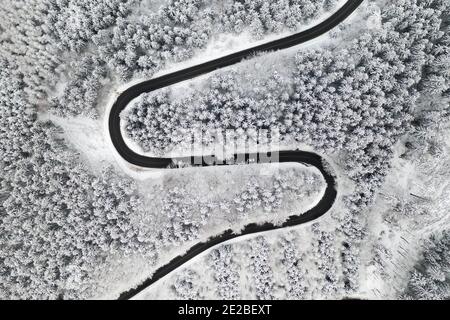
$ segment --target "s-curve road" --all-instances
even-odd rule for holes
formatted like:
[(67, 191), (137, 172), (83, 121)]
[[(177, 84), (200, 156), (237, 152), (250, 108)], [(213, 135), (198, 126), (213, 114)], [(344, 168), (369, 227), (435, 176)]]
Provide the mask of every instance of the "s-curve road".
[[(363, 0), (350, 0), (330, 17), (316, 26), (302, 32), (248, 49), (179, 71), (136, 84), (121, 93), (111, 108), (109, 116), (109, 131), (112, 143), (122, 158), (129, 163), (139, 167), (152, 168), (169, 168), (179, 161), (194, 163), (194, 157), (174, 158), (156, 158), (140, 155), (130, 149), (123, 139), (120, 124), (120, 114), (132, 100), (144, 93), (151, 92), (237, 63), (258, 53), (284, 49), (304, 43), (326, 33), (343, 21), (360, 6)], [(230, 230), (225, 231), (221, 234), (194, 246), (184, 255), (176, 257), (166, 265), (157, 270), (153, 275), (137, 287), (121, 294), (119, 299), (127, 299), (131, 298), (155, 282), (197, 255), (218, 244), (231, 239), (245, 235), (258, 233), (297, 225), (312, 221), (324, 215), (333, 205), (337, 194), (335, 178), (325, 169), (323, 158), (316, 154), (297, 150), (295, 151), (279, 151), (277, 160), (281, 163), (286, 162), (296, 162), (316, 167), (322, 174), (327, 184), (324, 196), (315, 207), (303, 214), (291, 217), (281, 225), (275, 225), (268, 223), (262, 225), (252, 224), (247, 225), (241, 233), (237, 234)], [(257, 164), (265, 161), (256, 154), (246, 154), (244, 155), (235, 155), (234, 158), (256, 159)], [(212, 165), (202, 160), (196, 166), (207, 166)]]

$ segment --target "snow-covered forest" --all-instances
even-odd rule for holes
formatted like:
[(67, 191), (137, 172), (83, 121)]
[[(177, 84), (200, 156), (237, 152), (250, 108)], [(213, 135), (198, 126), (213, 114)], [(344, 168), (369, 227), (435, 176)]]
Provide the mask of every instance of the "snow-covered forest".
[(419, 261), (418, 265), (413, 272), (410, 279), (406, 291), (406, 297), (413, 299), (424, 299), (428, 300), (439, 299), (447, 299), (450, 295), (450, 290), (448, 284), (449, 279), (450, 259), (449, 255), (450, 243), (449, 231), (445, 231), (441, 234), (431, 236), (426, 243), (423, 255), (423, 260)]
[[(394, 145), (402, 135), (421, 123), (423, 115), (414, 106), (420, 94), (446, 97), (450, 94), (448, 67), (448, 24), (448, 6), (445, 1), (420, 2), (414, 7), (411, 2), (405, 2), (402, 15), (398, 17), (398, 5), (387, 6), (382, 12), (383, 30), (363, 34), (349, 46), (331, 51), (327, 48), (310, 51), (301, 51), (294, 57), (296, 68), (288, 80), (276, 72), (261, 80), (260, 74), (255, 74), (253, 93), (241, 85), (242, 77), (234, 72), (221, 73), (209, 80), (206, 90), (195, 91), (188, 96), (172, 102), (168, 90), (145, 95), (139, 102), (134, 104), (125, 118), (127, 134), (145, 150), (162, 155), (184, 140), (187, 130), (203, 129), (242, 130), (276, 128), (283, 135), (326, 152), (342, 152), (351, 178), (360, 183), (368, 197), (379, 184), (386, 173)], [(448, 117), (448, 100), (441, 99), (441, 104), (432, 106), (435, 116)], [(417, 20), (422, 22), (420, 32), (408, 32)]]
[[(278, 224), (313, 207), (323, 195), (325, 183), (316, 169), (291, 164), (278, 167), (242, 166), (204, 169), (192, 168), (154, 172), (125, 168), (110, 145), (104, 124), (110, 104), (120, 89), (133, 81), (150, 78), (176, 64), (203, 57), (205, 50), (224, 37), (239, 39), (245, 34), (249, 44), (294, 32), (319, 22), (342, 3), (336, 0), (159, 0), (0, 0), (0, 299), (62, 299), (113, 298), (150, 277), (151, 273), (194, 244), (229, 228), (239, 231), (245, 224), (269, 222)], [(138, 298), (215, 299), (318, 299), (351, 297), (401, 299), (449, 299), (450, 268), (449, 253), (450, 145), (448, 141), (450, 118), (450, 2), (442, 0), (367, 1), (343, 24), (314, 44), (254, 57), (225, 70), (220, 70), (184, 86), (175, 86), (140, 96), (122, 115), (124, 134), (144, 152), (159, 156), (188, 149), (191, 135), (199, 130), (204, 132), (203, 146), (209, 147), (208, 130), (231, 130), (250, 140), (253, 130), (278, 130), (282, 149), (308, 149), (323, 155), (332, 164), (338, 183), (338, 200), (330, 213), (316, 223), (218, 246), (148, 289)], [(74, 127), (85, 136), (82, 141), (94, 148), (80, 147), (71, 133)], [(99, 130), (89, 131), (81, 123), (90, 124)]]
[[(153, 289), (149, 289), (139, 294), (135, 299), (163, 299), (167, 297), (173, 299), (200, 298), (209, 299), (292, 299), (296, 300), (309, 299), (337, 299), (344, 291), (344, 283), (339, 280), (343, 270), (343, 265), (338, 253), (333, 246), (334, 236), (329, 232), (320, 230), (318, 225), (314, 224), (302, 231), (301, 235), (295, 231), (286, 231), (265, 236), (260, 236), (250, 240), (220, 246), (207, 255), (188, 265), (175, 274), (171, 275), (161, 283), (157, 283)], [(195, 293), (195, 297), (188, 297), (183, 293), (188, 290)], [(202, 280), (192, 281), (196, 276), (197, 280), (202, 273)]]
[[(247, 69), (242, 73), (238, 71), (219, 72), (202, 86), (198, 86), (180, 98), (175, 93), (176, 88), (145, 95), (133, 105), (125, 116), (127, 135), (141, 146), (144, 151), (154, 154), (164, 154), (184, 143), (185, 131), (201, 128), (206, 131), (211, 129), (222, 130), (230, 129), (240, 130), (244, 135), (248, 129), (278, 129), (283, 140), (309, 144), (327, 154), (337, 153), (346, 175), (355, 183), (355, 190), (344, 199), (348, 214), (344, 219), (342, 230), (352, 241), (352, 245), (343, 246), (343, 252), (356, 252), (355, 240), (364, 238), (365, 229), (359, 212), (371, 204), (389, 172), (399, 142), (408, 134), (412, 140), (448, 123), (449, 111), (449, 5), (444, 1), (404, 1), (381, 8), (381, 28), (363, 33), (346, 46), (339, 45), (311, 50), (301, 50), (292, 58), (295, 69), (289, 74), (276, 72), (263, 76), (257, 71), (249, 78)], [(349, 266), (346, 272), (346, 284), (349, 288), (357, 286), (353, 267)], [(405, 147), (414, 148), (420, 147), (410, 142)], [(345, 263), (354, 264), (359, 263), (347, 258)]]

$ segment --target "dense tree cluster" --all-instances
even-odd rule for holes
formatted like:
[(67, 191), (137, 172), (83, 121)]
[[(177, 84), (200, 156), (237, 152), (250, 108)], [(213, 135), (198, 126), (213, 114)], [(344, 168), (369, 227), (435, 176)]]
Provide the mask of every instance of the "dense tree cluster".
[(101, 88), (101, 81), (106, 75), (106, 69), (103, 63), (98, 58), (89, 56), (86, 56), (79, 61), (75, 61), (70, 65), (69, 80), (62, 93), (58, 98), (53, 98), (50, 105), (51, 110), (58, 116), (76, 116), (81, 114), (94, 119), (97, 115), (97, 111), (91, 107), (96, 103), (98, 97), (98, 93)]
[(178, 61), (191, 57), (194, 49), (204, 47), (208, 40), (212, 24), (209, 11), (200, 9), (203, 4), (202, 0), (171, 0), (168, 5), (162, 8), (158, 14), (151, 16), (141, 16), (138, 20), (119, 19), (115, 27), (110, 30), (104, 30), (93, 37), (93, 41), (97, 48), (100, 57), (124, 79), (136, 74), (140, 76), (150, 76), (163, 65), (167, 59)]
[[(247, 129), (279, 129), (281, 134), (329, 152), (340, 151), (350, 177), (358, 183), (359, 193), (349, 200), (357, 206), (368, 203), (386, 175), (392, 155), (392, 148), (400, 136), (407, 132), (411, 127), (415, 114), (415, 103), (420, 94), (434, 93), (448, 95), (449, 90), (448, 55), (449, 49), (448, 2), (441, 0), (428, 1), (416, 0), (406, 0), (399, 4), (386, 5), (382, 12), (383, 30), (363, 34), (349, 46), (332, 51), (321, 49), (308, 52), (299, 52), (295, 58), (296, 69), (293, 73), (293, 89), (285, 88), (281, 75), (274, 74), (265, 82), (259, 92), (249, 92), (240, 85), (241, 78), (237, 73), (229, 72), (213, 76), (206, 92), (195, 92), (184, 98), (173, 100), (167, 90), (144, 96), (141, 101), (132, 107), (127, 118), (127, 134), (147, 151), (162, 153), (169, 151), (186, 137), (189, 130), (231, 129), (240, 130), (243, 135)], [(278, 85), (284, 90), (272, 90)]]
[(14, 61), (22, 73), (26, 76), (24, 80), (27, 85), (27, 90), (35, 91), (37, 95), (41, 96), (48, 86), (55, 83), (55, 69), (60, 63), (60, 58), (57, 53), (57, 49), (52, 37), (49, 33), (49, 27), (48, 13), (51, 9), (51, 5), (49, 1), (37, 0), (5, 0), (0, 8), (0, 12), (2, 19), (0, 19), (0, 55), (12, 62)]
[(205, 47), (214, 32), (227, 32), (240, 33), (246, 29), (250, 29), (253, 35), (259, 38), (267, 32), (280, 32), (287, 28), (296, 29), (303, 23), (315, 17), (324, 10), (328, 10), (333, 6), (334, 0), (319, 1), (303, 0), (288, 1), (280, 0), (273, 2), (249, 0), (235, 0), (225, 4), (223, 8), (203, 0), (171, 0), (156, 13), (149, 16), (143, 15), (136, 19), (118, 19), (117, 24), (112, 30), (104, 30), (92, 38), (97, 47), (101, 58), (109, 64), (122, 78), (126, 79), (133, 75), (150, 76), (164, 64), (166, 60), (181, 61), (191, 57), (196, 49)]
[(22, 75), (18, 72), (16, 68), (4, 59), (0, 58), (0, 152), (0, 170), (4, 173), (12, 171), (15, 167), (17, 162), (27, 156), (30, 148), (29, 142), (32, 134), (31, 129), (35, 119), (35, 113), (33, 108), (23, 96), (25, 86)]
[(63, 0), (7, 0), (0, 8), (1, 19), (0, 24), (0, 54), (15, 62), (25, 76), (25, 81), (29, 90), (34, 92), (38, 97), (43, 97), (59, 80), (59, 67), (66, 61), (75, 61), (77, 56), (71, 56), (71, 52), (78, 52), (87, 47), (93, 36), (101, 30), (106, 29), (114, 25), (118, 17), (123, 17), (128, 13), (127, 6), (128, 0), (85, 0), (81, 1)]
[(106, 29), (114, 25), (119, 17), (126, 17), (130, 10), (130, 4), (137, 2), (134, 0), (79, 0), (75, 1), (71, 0), (49, 0), (48, 23), (53, 36), (55, 44), (63, 51), (72, 51), (79, 52), (87, 46), (87, 45), (98, 32)]
[[(435, 31), (442, 28), (449, 29), (444, 17), (448, 16), (449, 4), (444, 1), (419, 1), (411, 0), (398, 4), (387, 6), (383, 11), (384, 30), (374, 34), (366, 34), (357, 39), (352, 46), (332, 55), (327, 52), (315, 52), (310, 55), (297, 55), (298, 73), (295, 80), (297, 94), (293, 121), (296, 128), (306, 128), (314, 125), (315, 129), (300, 133), (304, 135), (310, 135), (314, 142), (326, 148), (338, 149), (342, 148), (350, 155), (345, 159), (351, 178), (358, 182), (362, 193), (370, 196), (381, 183), (388, 167), (392, 147), (401, 135), (407, 132), (415, 113), (414, 106), (422, 83), (430, 76), (422, 72), (429, 62), (436, 58), (435, 51), (449, 50), (448, 33)], [(449, 81), (448, 74), (442, 73), (442, 77), (446, 76)], [(443, 86), (441, 92), (448, 90)]]
[(234, 253), (233, 246), (229, 245), (223, 245), (211, 252), (208, 257), (208, 261), (214, 272), (214, 278), (217, 284), (217, 293), (220, 298), (226, 300), (237, 300), (241, 298), (240, 293), (240, 280), (239, 265), (234, 260)]
[(360, 251), (359, 247), (365, 238), (367, 232), (366, 229), (366, 221), (361, 213), (361, 211), (355, 203), (359, 201), (354, 199), (360, 199), (360, 196), (350, 196), (345, 199), (347, 207), (344, 212), (337, 229), (342, 235), (342, 244), (339, 249), (341, 252), (340, 259), (341, 257), (342, 271), (344, 288), (348, 293), (355, 292), (359, 286), (359, 270), (361, 265), (361, 261), (359, 255)]
[[(169, 90), (163, 90), (153, 93), (142, 95), (141, 99), (132, 105), (124, 116), (126, 123), (126, 133), (146, 151), (163, 154), (171, 150), (176, 145), (190, 139), (198, 131), (202, 132), (203, 144), (211, 143), (208, 139), (208, 130), (219, 129), (223, 131), (228, 130), (234, 130), (239, 135), (246, 134), (246, 130), (276, 128), (278, 119), (276, 115), (282, 115), (283, 109), (286, 109), (286, 90), (266, 90), (253, 97), (239, 84), (236, 74), (232, 73), (219, 74), (211, 79), (211, 83), (205, 92), (195, 92), (182, 100), (172, 101)], [(269, 86), (275, 86), (284, 82), (279, 75), (275, 74), (263, 84)]]
[(225, 13), (221, 19), (223, 29), (238, 33), (249, 29), (254, 37), (259, 38), (267, 32), (280, 32), (288, 28), (292, 30), (296, 30), (302, 25), (304, 25), (324, 11), (330, 10), (336, 4), (337, 0), (278, 0), (274, 1), (254, 0), (233, 0), (225, 9)]
[(216, 204), (203, 201), (199, 198), (189, 198), (185, 189), (176, 187), (167, 191), (167, 196), (164, 196), (161, 214), (163, 217), (167, 218), (167, 221), (163, 227), (160, 236), (161, 242), (165, 244), (169, 243), (180, 244), (184, 242), (198, 238), (200, 228), (206, 224), (213, 208), (214, 208)]
[(185, 269), (177, 276), (175, 282), (172, 287), (172, 289), (175, 293), (176, 298), (182, 300), (197, 300), (202, 298), (202, 294), (198, 285), (198, 283), (200, 280), (200, 275), (196, 272), (190, 269)]
[[(179, 245), (199, 238), (208, 223), (217, 219), (233, 224), (245, 222), (250, 217), (257, 217), (261, 211), (274, 216), (266, 216), (276, 223), (284, 222), (288, 214), (302, 214), (303, 205), (309, 205), (319, 197), (324, 185), (323, 181), (318, 172), (305, 171), (291, 168), (282, 170), (269, 179), (259, 179), (253, 177), (227, 199), (220, 197), (205, 199), (200, 196), (191, 194), (185, 185), (170, 187), (166, 186), (166, 192), (154, 203), (162, 203), (157, 208), (158, 213), (157, 226), (158, 234), (157, 238), (162, 246), (169, 244)], [(281, 210), (299, 202), (301, 206), (296, 206), (293, 212), (289, 211), (286, 215), (276, 216)]]
[[(305, 0), (296, 0), (293, 5), (283, 0), (271, 5), (268, 11), (256, 1), (232, 1), (224, 6), (215, 5), (203, 0), (170, 0), (158, 10), (149, 14), (132, 12), (133, 6), (137, 5), (137, 0), (43, 0), (21, 1), (6, 0), (7, 4), (0, 8), (2, 19), (0, 23), (0, 53), (17, 62), (29, 88), (39, 98), (56, 95), (50, 107), (60, 116), (86, 115), (96, 116), (95, 108), (100, 88), (99, 80), (106, 76), (105, 71), (112, 71), (123, 79), (134, 77), (150, 77), (168, 61), (181, 61), (191, 57), (196, 49), (205, 47), (214, 32), (238, 32), (244, 28), (249, 28), (260, 35), (267, 32), (281, 31), (285, 27), (293, 28), (297, 24), (317, 15), (323, 9), (329, 8), (330, 0), (323, 1), (320, 5), (314, 5), (315, 1)], [(86, 73), (85, 66), (91, 62), (94, 67), (93, 74)], [(292, 11), (295, 6), (296, 14), (294, 20), (287, 18), (286, 13)], [(67, 81), (60, 96), (58, 89), (59, 81)], [(255, 20), (265, 22), (261, 29), (255, 29)], [(239, 16), (233, 17), (240, 6), (245, 6)], [(278, 15), (274, 11), (282, 8), (284, 14)], [(231, 19), (227, 20), (226, 15), (230, 15)]]
[(256, 179), (252, 180), (247, 183), (247, 187), (246, 190), (233, 199), (233, 201), (237, 211), (243, 214), (247, 214), (253, 210), (259, 207), (263, 207), (264, 211), (269, 212), (273, 212), (275, 208), (279, 208), (281, 206), (283, 195), (283, 191), (280, 184), (276, 180), (273, 185), (273, 188), (267, 189), (260, 187)]
[[(170, 150), (172, 146), (182, 142), (186, 137), (182, 130), (191, 123), (187, 118), (184, 126), (181, 124), (183, 118), (178, 115), (181, 111), (184, 116), (186, 113), (182, 107), (175, 104), (170, 104), (167, 90), (162, 90), (155, 94), (145, 94), (137, 102), (132, 105), (132, 109), (121, 115), (126, 122), (126, 131), (127, 135), (142, 147), (144, 151), (151, 151), (157, 154), (164, 153)], [(191, 139), (191, 133), (188, 138)]]
[(314, 240), (315, 240), (314, 245), (313, 252), (315, 256), (314, 260), (319, 270), (323, 273), (324, 277), (322, 280), (322, 292), (326, 297), (335, 293), (339, 290), (339, 276), (336, 264), (336, 249), (334, 245), (335, 238), (330, 232), (321, 231), (318, 227), (316, 223), (313, 227), (313, 231), (315, 235)]
[[(270, 185), (251, 184), (229, 201), (209, 203), (190, 198), (182, 188), (170, 189), (161, 206), (162, 223), (152, 235), (142, 231), (133, 220), (143, 208), (133, 183), (108, 169), (95, 177), (57, 137), (59, 130), (49, 123), (38, 122), (33, 101), (61, 116), (95, 115), (94, 107), (104, 78), (114, 72), (124, 79), (136, 76), (151, 76), (169, 60), (180, 61), (191, 57), (196, 49), (205, 47), (216, 30), (238, 32), (249, 30), (257, 38), (268, 32), (279, 32), (286, 28), (295, 29), (333, 6), (336, 1), (284, 0), (269, 1), (232, 0), (222, 11), (203, 0), (171, 0), (156, 13), (148, 16), (130, 15), (131, 0), (6, 0), (0, 9), (0, 208), (0, 298), (82, 298), (95, 296), (97, 280), (94, 276), (109, 255), (144, 252), (154, 237), (163, 244), (177, 244), (197, 238), (213, 210), (222, 210), (229, 217), (240, 217), (259, 209), (269, 212), (279, 209), (285, 197), (304, 197), (317, 192), (317, 183), (307, 184), (304, 176), (275, 177)], [(345, 288), (356, 288), (359, 261), (357, 243), (366, 232), (358, 214), (372, 199), (388, 171), (394, 145), (402, 135), (412, 130), (418, 135), (449, 118), (449, 97), (449, 2), (445, 0), (401, 0), (383, 7), (381, 17), (382, 29), (361, 34), (351, 45), (298, 53), (290, 77), (273, 73), (256, 85), (243, 83), (242, 76), (234, 72), (221, 73), (213, 77), (207, 90), (174, 101), (167, 90), (146, 95), (125, 114), (127, 134), (147, 151), (161, 154), (186, 141), (186, 132), (233, 129), (243, 136), (252, 129), (277, 129), (283, 136), (312, 146), (329, 154), (338, 152), (349, 176), (356, 184), (356, 192), (344, 200), (348, 210), (339, 229), (346, 238), (341, 255)], [(432, 239), (424, 254), (424, 259), (412, 274), (406, 295), (415, 298), (448, 298), (448, 233)], [(251, 241), (250, 265), (257, 297), (263, 299), (273, 298), (273, 273), (270, 266), (269, 244), (262, 237)], [(335, 238), (331, 233), (316, 230), (314, 250), (318, 269), (324, 273), (323, 286), (326, 294), (332, 294), (338, 287)], [(217, 279), (226, 297), (236, 297), (236, 270), (230, 267), (231, 251), (222, 249), (211, 253), (215, 271), (229, 268)], [(295, 298), (305, 295), (298, 255), (291, 243), (283, 242), (283, 264), (289, 267), (289, 294)], [(200, 298), (193, 285), (199, 276), (189, 271), (173, 288), (180, 298)], [(431, 101), (417, 109), (416, 102), (421, 99)], [(46, 99), (45, 94), (57, 94), (56, 99)], [(62, 87), (56, 86), (61, 79), (68, 80)]]
[[(205, 47), (213, 33), (226, 31), (237, 32), (243, 28), (250, 28), (260, 37), (263, 33), (280, 31), (287, 27), (293, 28), (317, 15), (321, 10), (331, 8), (330, 1), (325, 1), (317, 6), (315, 1), (303, 0), (293, 5), (283, 0), (271, 5), (268, 15), (264, 5), (249, 5), (250, 0), (243, 4), (240, 0), (227, 5), (225, 9), (211, 5), (202, 0), (172, 0), (153, 15), (141, 15), (136, 18), (127, 18), (127, 4), (131, 1), (117, 0), (106, 8), (103, 0), (89, 5), (83, 2), (74, 4), (67, 0), (60, 3), (51, 12), (52, 29), (57, 37), (60, 48), (78, 52), (91, 40), (96, 53), (87, 53), (85, 59), (99, 59), (99, 69), (105, 64), (123, 79), (133, 77), (150, 77), (168, 61), (181, 61), (191, 57), (196, 49)], [(66, 89), (59, 100), (58, 115), (94, 114), (93, 108), (98, 94), (97, 76), (80, 73), (70, 74)], [(96, 81), (88, 92), (78, 92), (78, 85)], [(244, 4), (245, 9), (234, 18), (235, 9)], [(98, 19), (98, 13), (105, 8), (106, 16), (103, 21)], [(287, 18), (287, 13), (292, 11), (294, 6), (296, 11), (295, 18)], [(264, 23), (258, 30), (254, 21), (260, 21), (259, 15)], [(282, 7), (284, 13), (280, 15), (274, 13)], [(81, 99), (75, 100), (75, 94), (79, 95)], [(229, 14), (232, 19), (224, 21)], [(114, 28), (106, 28), (113, 24)]]
[[(357, 243), (365, 234), (364, 222), (358, 216), (363, 206), (369, 204), (388, 172), (394, 146), (402, 135), (433, 125), (438, 126), (449, 114), (448, 100), (435, 98), (449, 96), (449, 3), (441, 0), (406, 0), (384, 6), (381, 13), (382, 28), (363, 34), (348, 46), (335, 49), (331, 52), (322, 49), (297, 54), (295, 63), (297, 67), (293, 74), (293, 88), (286, 88), (282, 79), (276, 73), (262, 85), (260, 92), (253, 92), (241, 84), (242, 78), (239, 74), (231, 72), (218, 74), (212, 78), (207, 92), (195, 92), (186, 98), (173, 100), (169, 91), (155, 93), (144, 97), (139, 104), (131, 108), (127, 130), (128, 134), (149, 152), (162, 153), (169, 151), (178, 143), (182, 143), (187, 130), (236, 129), (245, 134), (245, 129), (264, 129), (276, 127), (283, 135), (311, 145), (328, 153), (339, 151), (348, 175), (357, 183), (354, 194), (344, 199), (348, 212), (344, 215), (339, 229), (345, 237), (342, 247), (343, 286), (350, 291), (358, 287), (359, 250)], [(341, 280), (337, 273), (332, 235), (323, 233), (317, 250), (320, 269), (326, 273), (324, 286), (329, 294), (336, 291)], [(432, 101), (426, 108), (416, 106), (419, 99)], [(147, 142), (146, 137), (150, 137), (157, 143)], [(247, 198), (252, 200), (253, 190)], [(172, 138), (160, 138), (168, 135)]]
[(359, 249), (356, 244), (344, 242), (343, 247), (341, 254), (343, 270), (344, 282), (344, 288), (349, 291), (354, 291), (358, 289), (359, 285), (359, 269), (361, 265), (361, 261), (359, 257)]
[(426, 243), (423, 254), (423, 258), (412, 272), (405, 294), (405, 298), (429, 300), (446, 300), (450, 299), (450, 232), (445, 231), (440, 234), (432, 236)]
[(321, 187), (320, 178), (317, 174), (308, 172), (302, 172), (294, 169), (290, 169), (281, 174), (275, 175), (269, 185), (260, 185), (254, 178), (248, 183), (245, 190), (233, 199), (234, 205), (238, 213), (245, 215), (257, 208), (261, 208), (268, 213), (272, 213), (282, 207), (282, 202), (286, 203), (290, 200), (303, 199), (319, 193)]
[(274, 298), (273, 291), (274, 284), (273, 273), (270, 263), (270, 245), (264, 237), (258, 237), (249, 241), (250, 250), (249, 255), (250, 260), (249, 267), (252, 277), (256, 298), (259, 300), (270, 300)]
[(95, 294), (96, 281), (91, 278), (105, 256), (117, 252), (143, 252), (148, 238), (135, 228), (132, 222), (133, 212), (140, 209), (140, 200), (135, 194), (135, 187), (129, 180), (117, 177), (110, 169), (99, 176), (94, 176), (78, 163), (77, 155), (69, 151), (57, 137), (57, 129), (49, 123), (36, 122), (33, 106), (28, 102), (22, 75), (3, 59), (1, 63), (0, 80), (0, 122), (2, 126), (0, 133), (0, 167), (2, 171), (0, 195), (0, 294), (2, 298), (45, 299), (90, 297)]
[(308, 291), (308, 286), (305, 280), (307, 273), (305, 269), (303, 255), (299, 254), (296, 244), (292, 239), (285, 237), (280, 239), (279, 244), (282, 250), (283, 256), (281, 262), (285, 270), (287, 278), (286, 294), (286, 298), (294, 300), (300, 300), (305, 299), (306, 292)]

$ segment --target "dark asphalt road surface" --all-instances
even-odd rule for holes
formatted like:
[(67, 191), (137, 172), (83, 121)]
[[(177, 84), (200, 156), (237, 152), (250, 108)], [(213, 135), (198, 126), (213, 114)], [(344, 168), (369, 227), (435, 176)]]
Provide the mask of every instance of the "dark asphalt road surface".
[[(151, 168), (173, 168), (175, 163), (181, 160), (193, 163), (194, 157), (174, 158), (159, 158), (147, 157), (136, 153), (127, 146), (122, 136), (120, 124), (120, 114), (132, 100), (144, 93), (150, 92), (235, 64), (258, 53), (285, 49), (311, 40), (329, 31), (343, 21), (360, 6), (363, 0), (348, 0), (338, 11), (325, 21), (305, 31), (220, 58), (195, 66), (140, 83), (128, 89), (121, 93), (110, 110), (109, 121), (109, 131), (112, 142), (120, 156), (129, 163), (140, 167)], [(137, 287), (121, 294), (120, 299), (129, 299), (186, 262), (202, 252), (222, 242), (245, 235), (258, 233), (297, 225), (312, 221), (324, 215), (333, 205), (337, 195), (335, 178), (325, 169), (323, 159), (317, 154), (298, 150), (294, 151), (279, 151), (279, 162), (296, 162), (315, 167), (322, 173), (327, 184), (324, 196), (316, 206), (307, 212), (297, 216), (292, 216), (284, 223), (278, 226), (268, 223), (262, 225), (248, 224), (241, 233), (236, 234), (229, 229), (220, 235), (210, 238), (207, 242), (194, 245), (185, 255), (176, 257), (166, 265), (157, 270), (152, 276)], [(199, 166), (208, 166), (208, 164), (201, 160)], [(254, 155), (245, 154), (247, 160)]]

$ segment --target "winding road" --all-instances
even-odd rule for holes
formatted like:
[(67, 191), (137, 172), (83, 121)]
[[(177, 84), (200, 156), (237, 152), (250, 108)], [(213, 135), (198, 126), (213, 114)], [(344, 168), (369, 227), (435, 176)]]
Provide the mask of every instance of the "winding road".
[[(178, 162), (198, 163), (197, 166), (210, 166), (204, 160), (189, 156), (177, 158), (154, 158), (138, 154), (129, 148), (123, 139), (120, 122), (120, 114), (132, 100), (144, 93), (151, 92), (235, 64), (258, 53), (285, 49), (308, 41), (326, 33), (343, 21), (360, 6), (363, 0), (349, 0), (329, 18), (317, 25), (305, 31), (223, 57), (192, 67), (136, 84), (121, 93), (111, 108), (108, 121), (111, 140), (115, 148), (121, 157), (130, 164), (140, 167), (151, 168), (174, 168)], [(278, 151), (278, 162), (282, 163), (289, 162), (295, 162), (316, 167), (322, 174), (327, 184), (324, 196), (315, 207), (303, 214), (291, 217), (281, 225), (275, 225), (268, 223), (262, 225), (252, 224), (247, 225), (241, 233), (237, 234), (230, 230), (225, 231), (220, 235), (210, 238), (204, 243), (200, 243), (192, 247), (186, 254), (176, 257), (167, 264), (159, 269), (149, 278), (135, 288), (121, 294), (119, 299), (130, 299), (158, 280), (199, 254), (212, 247), (225, 241), (246, 235), (258, 233), (297, 225), (312, 221), (324, 215), (333, 205), (337, 195), (335, 178), (326, 169), (323, 159), (317, 154), (298, 150), (294, 151)], [(234, 155), (235, 160), (243, 157), (247, 160), (254, 159), (259, 163), (267, 161), (256, 154), (238, 155)]]

